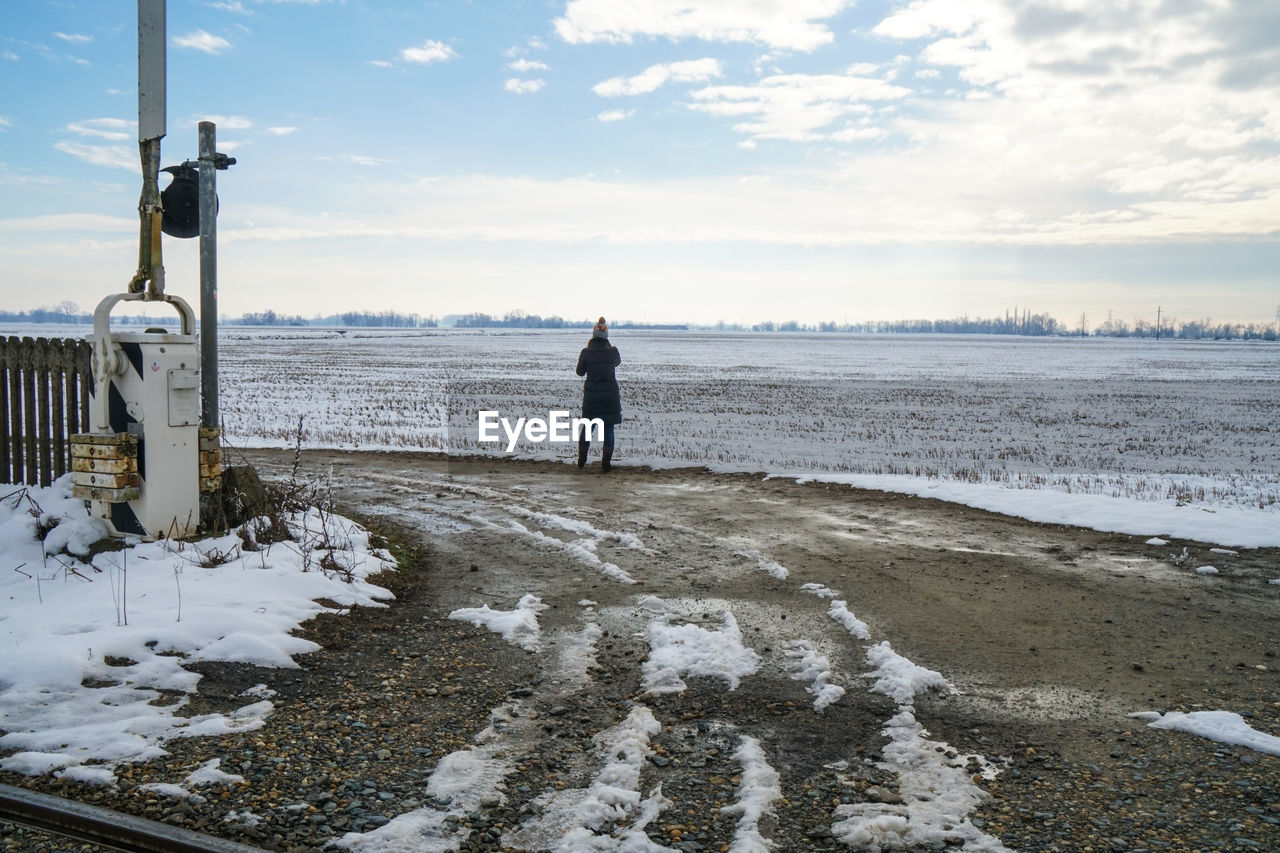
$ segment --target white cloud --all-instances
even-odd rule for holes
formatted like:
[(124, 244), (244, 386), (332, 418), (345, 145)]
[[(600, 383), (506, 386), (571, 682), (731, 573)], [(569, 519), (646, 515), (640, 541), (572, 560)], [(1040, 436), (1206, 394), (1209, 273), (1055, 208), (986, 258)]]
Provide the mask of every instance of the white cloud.
[(269, 134), (279, 136), (283, 136), (291, 134), (297, 131), (299, 128), (295, 126), (274, 126), (266, 129)]
[(722, 75), (721, 63), (715, 59), (706, 58), (702, 59), (652, 65), (633, 77), (617, 77), (606, 80), (593, 87), (594, 93), (606, 97), (643, 94), (654, 91), (669, 81), (684, 82), (703, 81)]
[(253, 11), (245, 8), (240, 0), (230, 0), (229, 2), (222, 0), (219, 2), (210, 2), (205, 4), (209, 7), (236, 14), (247, 15), (252, 15)]
[(85, 136), (89, 136), (114, 141), (123, 141), (134, 137), (136, 133), (136, 122), (114, 118), (96, 118), (68, 124), (66, 130)]
[(71, 213), (69, 214), (45, 214), (20, 218), (0, 219), (0, 232), (34, 232), (65, 233), (73, 231), (104, 232), (109, 233), (136, 233), (138, 226), (138, 217), (120, 217), (86, 213)]
[(348, 216), (338, 220), (318, 212), (272, 215), (273, 226), (226, 236), (230, 240), (336, 240), (342, 238), (393, 237), (424, 240), (651, 246), (734, 242), (794, 246), (917, 245), (925, 234), (933, 245), (1087, 245), (1261, 237), (1273, 233), (1280, 196), (1280, 164), (1238, 178), (1266, 182), (1267, 190), (1253, 198), (1130, 204), (1102, 199), (1084, 207), (1077, 193), (1053, 190), (1054, 180), (1013, 174), (1001, 163), (955, 162), (944, 153), (875, 151), (853, 160), (845, 171), (774, 176), (749, 174), (709, 178), (657, 180), (539, 179), (489, 175), (453, 175), (417, 182), (362, 182), (340, 188)]
[(5, 50), (2, 55), (4, 59), (12, 61), (17, 61), (21, 58), (17, 54), (9, 50)]
[(369, 166), (388, 165), (395, 161), (385, 159), (377, 158), (365, 155), (351, 154), (341, 154), (343, 155), (327, 156), (317, 158), (323, 161), (329, 161), (336, 160), (350, 163), (362, 166)]
[(178, 47), (192, 49), (215, 55), (232, 47), (231, 42), (200, 29), (186, 35), (174, 37), (172, 43)]
[(546, 63), (524, 59), (518, 59), (509, 63), (507, 67), (511, 70), (521, 73), (526, 73), (532, 71), (548, 70), (549, 66)]
[(3, 130), (12, 127), (12, 121), (6, 116), (0, 115), (0, 130)]
[(197, 124), (201, 121), (209, 121), (215, 123), (219, 130), (245, 130), (253, 128), (253, 122), (248, 118), (241, 116), (232, 116), (210, 115), (190, 120), (192, 124)]
[(961, 34), (971, 29), (980, 18), (990, 16), (998, 4), (989, 0), (970, 0), (966, 3), (953, 0), (915, 0), (904, 9), (900, 9), (883, 20), (872, 30), (873, 34), (892, 39), (907, 40), (922, 38), (941, 32)]
[(421, 46), (406, 48), (401, 51), (401, 58), (409, 63), (426, 64), (433, 62), (442, 62), (457, 58), (458, 54), (452, 47), (439, 41), (427, 39)]
[(630, 118), (635, 114), (636, 110), (632, 109), (613, 109), (600, 112), (597, 117), (598, 121), (609, 123), (624, 120)]
[(85, 34), (71, 34), (60, 32), (54, 32), (53, 35), (58, 38), (69, 43), (76, 44), (86, 44), (93, 41), (93, 37)]
[(369, 64), (379, 67), (384, 68), (388, 68), (392, 67), (392, 63), (388, 61), (384, 60), (370, 60)]
[(533, 79), (527, 80), (516, 78), (508, 78), (504, 84), (504, 89), (509, 92), (520, 94), (527, 94), (539, 92), (544, 86), (546, 82), (542, 79)]
[(916, 71), (914, 75), (916, 78), (923, 79), (938, 79), (941, 75), (937, 69), (931, 68), (924, 68)]
[(137, 173), (142, 172), (137, 147), (122, 146), (92, 145), (59, 140), (54, 147), (61, 151), (93, 165), (124, 169)]
[(745, 42), (765, 44), (778, 49), (809, 51), (833, 40), (833, 33), (820, 21), (832, 17), (851, 4), (852, 0), (700, 0), (650, 0), (642, 4), (629, 0), (569, 0), (563, 16), (554, 22), (557, 34), (569, 44), (599, 42), (630, 43), (637, 37), (663, 37), (674, 41), (690, 38), (721, 42)]
[(909, 89), (872, 78), (849, 75), (814, 75), (788, 74), (767, 77), (752, 85), (711, 86), (692, 92), (690, 108), (714, 115), (742, 120), (734, 125), (734, 130), (758, 138), (770, 138), (797, 141), (813, 141), (829, 137), (823, 129), (844, 116), (865, 115), (869, 110), (867, 103), (902, 99), (911, 93)]

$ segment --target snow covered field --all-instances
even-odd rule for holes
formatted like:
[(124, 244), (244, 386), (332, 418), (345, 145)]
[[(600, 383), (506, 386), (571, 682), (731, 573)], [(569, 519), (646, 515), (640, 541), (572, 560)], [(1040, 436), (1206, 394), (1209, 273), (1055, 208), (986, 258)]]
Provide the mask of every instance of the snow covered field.
[[(909, 335), (901, 336), (616, 331), (624, 407), (617, 462), (665, 467), (704, 465), (723, 472), (764, 472), (925, 495), (1041, 521), (1152, 535), (1163, 533), (1244, 548), (1280, 544), (1280, 443), (1275, 412), (1280, 410), (1280, 348), (1266, 343)], [(508, 418), (546, 418), (552, 410), (578, 411), (582, 383), (572, 372), (585, 332), (227, 328), (222, 330), (222, 410), (225, 440), (237, 447), (293, 446), (301, 422), (304, 447), (443, 451), (502, 455), (506, 445), (478, 442), (478, 411), (493, 410)], [(520, 440), (514, 455), (569, 461), (571, 445)], [(0, 333), (84, 335), (84, 327), (22, 327)]]
[[(1241, 546), (1280, 544), (1280, 461), (1275, 411), (1280, 410), (1280, 349), (1264, 344), (932, 336), (756, 335), (716, 333), (616, 331), (625, 420), (618, 433), (620, 461), (661, 467), (704, 465), (720, 471), (766, 472), (926, 494), (1038, 520), (1098, 526), (1134, 533), (1169, 533)], [(228, 442), (244, 447), (293, 445), (301, 417), (303, 446), (501, 454), (506, 445), (478, 442), (478, 411), (494, 410), (513, 421), (579, 407), (581, 383), (572, 373), (583, 332), (356, 331), (227, 329), (223, 349), (223, 414)], [(525, 457), (570, 460), (571, 445), (520, 441), (515, 453)]]

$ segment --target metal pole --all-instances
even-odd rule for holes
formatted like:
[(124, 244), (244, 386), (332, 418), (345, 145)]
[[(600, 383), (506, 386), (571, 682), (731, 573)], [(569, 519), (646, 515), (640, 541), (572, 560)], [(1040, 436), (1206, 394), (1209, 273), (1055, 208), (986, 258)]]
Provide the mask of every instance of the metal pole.
[(203, 121), (198, 124), (199, 136), (198, 156), (199, 170), (199, 245), (201, 290), (200, 307), (200, 334), (202, 405), (202, 426), (212, 429), (219, 427), (217, 335), (217, 312), (216, 185), (216, 126), (213, 122)]
[(143, 182), (139, 205), (140, 223), (139, 267), (128, 287), (130, 293), (145, 292), (145, 300), (163, 299), (165, 282), (161, 251), (161, 208), (158, 185), (160, 141), (166, 134), (166, 15), (165, 0), (138, 0), (138, 117), (139, 143)]

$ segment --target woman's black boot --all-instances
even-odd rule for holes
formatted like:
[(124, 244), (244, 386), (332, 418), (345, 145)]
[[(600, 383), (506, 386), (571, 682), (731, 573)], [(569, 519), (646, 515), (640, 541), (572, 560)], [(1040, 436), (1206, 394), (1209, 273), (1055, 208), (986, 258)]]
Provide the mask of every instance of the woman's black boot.
[(578, 446), (578, 453), (577, 466), (581, 468), (585, 467), (590, 444), (589, 440), (579, 439)]
[(612, 468), (611, 461), (614, 449), (614, 446), (607, 444), (603, 446), (602, 457), (602, 471), (608, 473)]

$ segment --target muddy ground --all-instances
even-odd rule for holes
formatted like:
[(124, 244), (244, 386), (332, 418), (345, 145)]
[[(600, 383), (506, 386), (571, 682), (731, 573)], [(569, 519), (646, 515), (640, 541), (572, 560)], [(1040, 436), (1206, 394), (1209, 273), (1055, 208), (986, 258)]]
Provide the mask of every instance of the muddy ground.
[[(564, 465), (489, 459), (441, 459), (414, 453), (305, 453), (298, 477), (330, 478), (345, 509), (391, 523), (426, 545), (430, 563), (424, 591), (437, 615), (458, 607), (511, 608), (523, 593), (535, 593), (552, 606), (541, 618), (546, 632), (578, 630), (583, 620), (580, 600), (596, 601), (597, 620), (615, 640), (601, 657), (606, 679), (595, 679), (576, 702), (592, 707), (594, 690), (617, 702), (642, 695), (638, 671), (647, 651), (634, 605), (643, 594), (680, 602), (689, 616), (715, 626), (723, 609), (731, 610), (765, 663), (731, 694), (720, 681), (692, 678), (690, 695), (715, 697), (725, 726), (762, 735), (787, 785), (815, 784), (825, 765), (873, 752), (892, 703), (865, 691), (865, 648), (826, 617), (826, 601), (797, 589), (804, 582), (837, 589), (876, 641), (949, 678), (957, 694), (919, 698), (917, 716), (935, 736), (964, 752), (1009, 757), (1044, 756), (1097, 772), (1098, 801), (1081, 810), (1116, 804), (1106, 787), (1138, 783), (1138, 802), (1153, 796), (1199, 800), (1197, 785), (1170, 791), (1141, 784), (1158, 773), (1186, 784), (1177, 762), (1204, 766), (1236, 757), (1274, 783), (1249, 795), (1258, 814), (1240, 811), (1232, 837), (1280, 837), (1280, 827), (1259, 818), (1280, 818), (1276, 793), (1277, 759), (1181, 734), (1151, 730), (1126, 715), (1148, 710), (1232, 710), (1263, 731), (1280, 734), (1280, 589), (1266, 581), (1280, 576), (1280, 551), (1265, 548), (1226, 553), (1204, 544), (1171, 539), (1163, 547), (1144, 544), (1147, 538), (1033, 523), (944, 502), (838, 486), (691, 470), (660, 471), (622, 466), (609, 475)], [(780, 666), (781, 650), (794, 639), (808, 640), (831, 660), (835, 681), (849, 689), (843, 701), (816, 715), (804, 688)], [(590, 541), (597, 556), (622, 568), (640, 584), (621, 585), (565, 553), (492, 526), (514, 522), (566, 541)], [(523, 685), (537, 659), (489, 636), (490, 664)], [(595, 530), (635, 534), (648, 552), (624, 548), (599, 536), (571, 533), (529, 513), (586, 521)], [(1049, 844), (1055, 831), (1020, 819), (1016, 806), (1010, 816), (987, 815), (999, 827), (1019, 826), (1007, 840), (1024, 846)], [(992, 789), (1013, 799), (1018, 785), (1040, 787), (1022, 794), (1051, 800), (1064, 796), (1056, 781), (1006, 773)], [(268, 476), (287, 476), (294, 456), (285, 452), (254, 452), (252, 459)], [(1178, 821), (1190, 821), (1185, 804), (1159, 820), (1167, 838), (1178, 838)], [(821, 816), (805, 814), (778, 835), (794, 837)], [(759, 570), (760, 558), (788, 568), (786, 581)], [(1065, 849), (1091, 833), (1076, 823), (1061, 840)], [(1245, 808), (1236, 785), (1228, 812)], [(1208, 577), (1193, 570), (1211, 563), (1221, 571)], [(1186, 839), (1187, 849), (1218, 843)]]
[[(277, 850), (315, 850), (350, 831), (368, 832), (401, 814), (434, 805), (424, 788), (442, 757), (473, 746), (496, 707), (519, 709), (495, 747), (510, 765), (497, 797), (407, 849), (536, 850), (554, 846), (535, 826), (552, 792), (589, 786), (604, 761), (599, 737), (641, 704), (662, 724), (638, 786), (643, 797), (660, 786), (670, 805), (643, 830), (651, 841), (685, 851), (728, 850), (739, 827), (733, 812), (744, 765), (733, 753), (744, 737), (756, 738), (779, 777), (782, 796), (759, 826), (779, 851), (877, 849), (840, 840), (840, 806), (897, 808), (911, 771), (886, 756), (885, 724), (901, 707), (869, 689), (867, 648), (879, 642), (948, 679), (955, 691), (917, 696), (914, 712), (939, 751), (972, 768), (985, 801), (908, 849), (1119, 851), (1275, 850), (1280, 836), (1280, 757), (1146, 726), (1132, 712), (1230, 710), (1264, 732), (1280, 735), (1280, 591), (1280, 550), (1221, 551), (1209, 545), (1036, 524), (938, 501), (839, 486), (692, 470), (656, 471), (623, 465), (608, 475), (560, 464), (396, 453), (303, 452), (256, 450), (245, 456), (271, 480), (318, 484), (340, 509), (403, 542), (404, 570), (386, 581), (398, 597), (392, 607), (317, 618), (303, 632), (324, 646), (291, 671), (207, 664), (192, 713), (236, 707), (242, 689), (263, 682), (279, 694), (264, 730), (234, 737), (173, 741), (167, 758), (126, 770), (114, 792), (28, 779), (24, 783)], [(718, 631), (730, 611), (761, 665), (735, 688), (718, 678), (687, 677), (683, 693), (652, 695), (645, 691), (647, 595), (662, 598), (678, 620)], [(541, 648), (527, 652), (478, 627), (446, 618), (457, 607), (511, 608), (528, 592), (543, 599)], [(139, 786), (174, 781), (214, 756), (247, 781), (204, 804), (166, 802)], [(799, 640), (826, 657), (844, 696), (819, 714), (785, 654)], [(869, 628), (870, 640), (859, 640), (827, 616), (829, 602), (801, 585), (830, 587)], [(590, 622), (602, 631), (587, 677), (570, 672), (571, 642)], [(906, 803), (915, 821), (928, 804)]]

